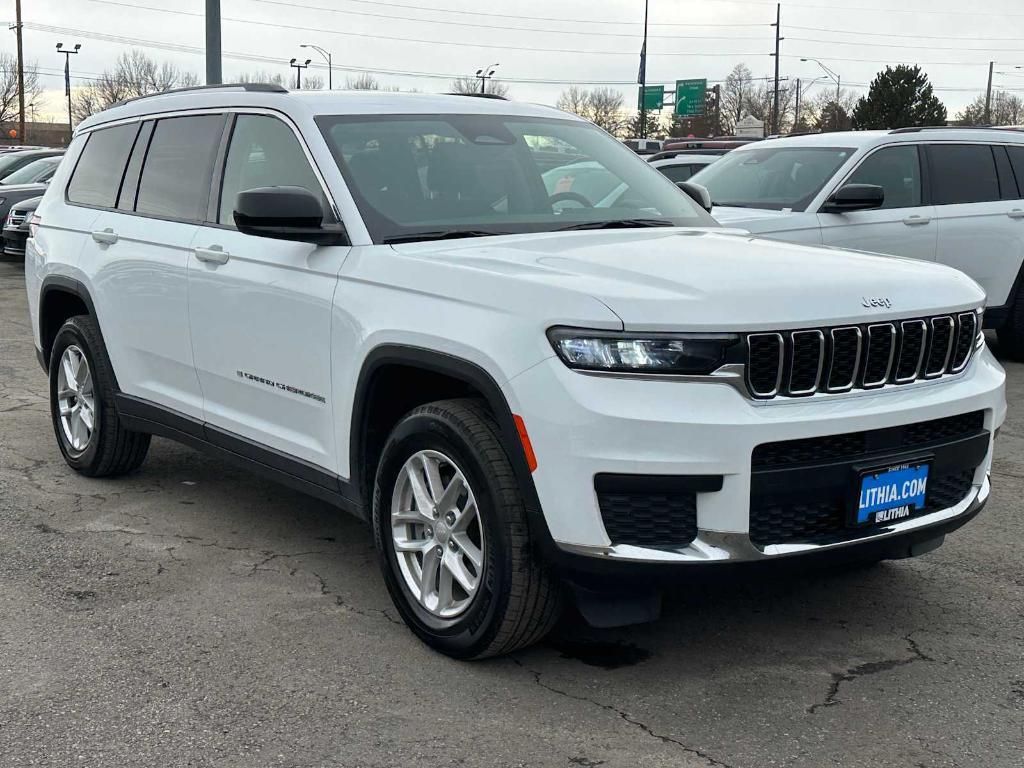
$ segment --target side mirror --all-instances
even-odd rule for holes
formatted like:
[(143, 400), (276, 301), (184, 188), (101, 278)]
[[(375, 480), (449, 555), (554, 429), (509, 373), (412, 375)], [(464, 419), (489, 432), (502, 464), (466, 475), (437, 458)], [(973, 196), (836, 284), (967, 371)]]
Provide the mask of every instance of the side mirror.
[(710, 193), (708, 189), (702, 185), (688, 181), (676, 182), (677, 187), (689, 196), (700, 206), (706, 211), (710, 213), (712, 209), (712, 202)]
[(821, 213), (842, 213), (854, 211), (876, 209), (882, 206), (884, 202), (884, 189), (880, 186), (868, 184), (847, 184), (831, 195), (820, 209)]
[(323, 209), (320, 199), (305, 188), (293, 186), (252, 188), (238, 193), (233, 214), (235, 224), (239, 231), (251, 235), (270, 238), (314, 243), (319, 245), (348, 244), (341, 228), (323, 227)]

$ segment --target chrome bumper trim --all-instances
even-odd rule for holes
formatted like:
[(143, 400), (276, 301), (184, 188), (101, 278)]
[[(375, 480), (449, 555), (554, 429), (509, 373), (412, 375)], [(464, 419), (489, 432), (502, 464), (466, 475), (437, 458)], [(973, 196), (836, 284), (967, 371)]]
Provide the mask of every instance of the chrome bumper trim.
[(774, 544), (761, 549), (752, 543), (747, 533), (729, 533), (700, 529), (697, 538), (687, 547), (673, 550), (652, 549), (627, 545), (585, 545), (558, 543), (559, 548), (568, 553), (608, 560), (627, 562), (678, 564), (702, 564), (726, 562), (761, 561), (776, 559), (780, 557), (834, 550), (887, 539), (972, 514), (986, 502), (990, 492), (989, 477), (987, 473), (982, 483), (973, 485), (971, 494), (956, 506), (891, 525), (876, 533), (853, 540), (820, 545), (814, 544)]

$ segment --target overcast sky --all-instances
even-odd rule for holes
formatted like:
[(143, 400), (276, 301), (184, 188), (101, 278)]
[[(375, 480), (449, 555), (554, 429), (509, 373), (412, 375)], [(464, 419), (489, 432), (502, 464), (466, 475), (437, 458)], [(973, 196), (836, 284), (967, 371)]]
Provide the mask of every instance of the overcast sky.
[[(383, 84), (425, 91), (445, 91), (452, 76), (468, 75), (493, 62), (517, 99), (552, 104), (569, 82), (616, 85), (633, 101), (643, 26), (644, 0), (510, 0), (488, 4), (467, 0), (222, 0), (225, 81), (243, 71), (270, 70), (290, 77), (289, 58), (319, 58), (300, 43), (315, 43), (333, 53), (336, 88), (352, 72), (373, 71)], [(807, 82), (824, 74), (817, 64), (800, 57), (816, 57), (841, 76), (843, 84), (863, 93), (875, 73), (886, 64), (920, 63), (952, 116), (986, 87), (988, 61), (996, 61), (994, 87), (1024, 95), (1024, 4), (1018, 0), (899, 0), (861, 0), (802, 0), (782, 3), (782, 76)], [(56, 42), (83, 44), (80, 54), (72, 58), (73, 87), (111, 67), (118, 55), (132, 45), (204, 77), (204, 0), (26, 0), (23, 12), (25, 61), (38, 64), (48, 93), (41, 113), (62, 119), (63, 57), (55, 51)], [(775, 3), (770, 0), (650, 0), (648, 83), (669, 83), (686, 78), (723, 79), (735, 64), (745, 62), (757, 77), (773, 73)], [(7, 33), (1, 50), (15, 52), (14, 32)], [(14, 0), (2, 0), (13, 22)], [(835, 87), (823, 79), (811, 88)]]

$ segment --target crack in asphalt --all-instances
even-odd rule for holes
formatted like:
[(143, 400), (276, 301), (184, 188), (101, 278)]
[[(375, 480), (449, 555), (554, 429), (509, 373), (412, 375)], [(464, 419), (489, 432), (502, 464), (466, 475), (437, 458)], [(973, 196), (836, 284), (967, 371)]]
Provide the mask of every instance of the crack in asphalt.
[(603, 703), (587, 697), (575, 694), (556, 688), (545, 682), (541, 678), (541, 672), (528, 667), (521, 661), (514, 657), (508, 657), (512, 662), (532, 675), (536, 685), (548, 691), (567, 698), (589, 704), (613, 713), (625, 722), (639, 729), (647, 735), (664, 743), (674, 745), (682, 750), (703, 760), (710, 766), (715, 766), (719, 768), (735, 768), (730, 764), (719, 760), (711, 756), (699, 748), (693, 747), (677, 739), (658, 733), (645, 723), (633, 717), (628, 713), (612, 705)]
[(333, 597), (336, 605), (356, 614), (367, 618), (371, 618), (375, 615), (382, 617), (391, 623), (397, 625), (403, 625), (402, 621), (391, 616), (386, 609), (366, 609), (354, 606), (344, 600), (340, 595), (329, 588), (324, 578), (319, 574), (315, 572), (311, 572), (318, 582), (321, 595)]
[(924, 653), (910, 635), (903, 637), (912, 655), (908, 658), (900, 659), (889, 659), (873, 662), (868, 662), (849, 668), (844, 672), (839, 673), (833, 672), (832, 679), (825, 697), (822, 701), (812, 705), (806, 709), (808, 714), (816, 714), (819, 709), (835, 706), (842, 703), (838, 697), (840, 689), (844, 683), (852, 682), (861, 677), (872, 675), (898, 668), (921, 661), (934, 661), (934, 659)]

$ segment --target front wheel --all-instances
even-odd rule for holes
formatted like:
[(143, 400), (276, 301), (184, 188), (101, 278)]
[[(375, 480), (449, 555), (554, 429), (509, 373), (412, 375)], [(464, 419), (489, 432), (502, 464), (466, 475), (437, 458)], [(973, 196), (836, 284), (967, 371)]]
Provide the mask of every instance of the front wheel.
[(504, 654), (533, 643), (545, 635), (561, 614), (561, 586), (535, 558), (520, 490), (494, 420), (483, 404), (474, 400), (446, 400), (418, 407), (401, 420), (388, 438), (377, 470), (373, 504), (373, 525), (384, 577), (394, 602), (408, 626), (431, 647), (456, 658), (471, 659)]

